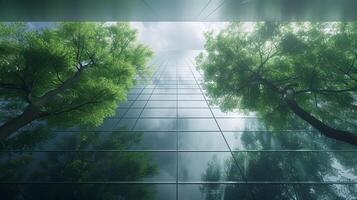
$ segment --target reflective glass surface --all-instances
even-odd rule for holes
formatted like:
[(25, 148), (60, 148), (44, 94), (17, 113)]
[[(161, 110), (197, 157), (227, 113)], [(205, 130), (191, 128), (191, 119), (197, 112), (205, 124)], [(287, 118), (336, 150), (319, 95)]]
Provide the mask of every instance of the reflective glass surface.
[(203, 77), (193, 64), (193, 59), (200, 52), (196, 51), (179, 52), (157, 52), (155, 57), (149, 64), (154, 72), (149, 81), (140, 82), (132, 88), (127, 96), (127, 101), (119, 103), (114, 116), (108, 117), (99, 127), (74, 127), (66, 129), (51, 129), (44, 131), (37, 131), (35, 138), (24, 144), (19, 141), (3, 145), (0, 154), (0, 197), (19, 197), (11, 199), (54, 199), (55, 195), (59, 199), (127, 199), (132, 200), (145, 199), (171, 200), (262, 199), (352, 199), (357, 197), (357, 148), (351, 145), (341, 143), (327, 138), (309, 128), (272, 130), (264, 125), (262, 121), (252, 113), (232, 112), (224, 112), (216, 105), (208, 102), (210, 98), (205, 94), (200, 81)]

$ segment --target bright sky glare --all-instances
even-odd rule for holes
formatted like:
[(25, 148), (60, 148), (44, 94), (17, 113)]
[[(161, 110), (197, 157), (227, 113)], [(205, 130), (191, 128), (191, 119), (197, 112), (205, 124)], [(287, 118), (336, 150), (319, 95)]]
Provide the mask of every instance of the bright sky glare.
[[(143, 43), (151, 47), (155, 51), (180, 50), (203, 50), (204, 48), (205, 40), (204, 33), (208, 31), (213, 30), (216, 34), (222, 29), (228, 26), (229, 22), (130, 22), (130, 25), (134, 28), (138, 30), (138, 40)], [(50, 22), (32, 22), (28, 24), (30, 28), (40, 29), (41, 28), (49, 27), (54, 24)], [(247, 31), (251, 31), (254, 25), (254, 22), (243, 22), (243, 28)], [(108, 24), (114, 24), (117, 22), (105, 22)]]
[(130, 22), (131, 26), (136, 29), (137, 29), (139, 33), (138, 37), (139, 41), (144, 43), (148, 45), (155, 51), (178, 50), (200, 50), (204, 48), (205, 39), (204, 37), (204, 33), (210, 30), (218, 31), (229, 24), (226, 22)]

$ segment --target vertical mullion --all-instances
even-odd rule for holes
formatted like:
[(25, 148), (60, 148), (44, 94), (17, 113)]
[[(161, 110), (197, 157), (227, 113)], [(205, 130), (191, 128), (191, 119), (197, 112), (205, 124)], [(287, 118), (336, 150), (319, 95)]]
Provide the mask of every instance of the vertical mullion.
[[(141, 117), (142, 114), (144, 110), (147, 106), (147, 105), (151, 98), (154, 92), (157, 87), (158, 83), (157, 85), (156, 83), (151, 93), (150, 94), (149, 98), (146, 101), (146, 102), (139, 115), (136, 119), (134, 124), (131, 129), (132, 130), (134, 130), (135, 126), (136, 128), (137, 123)], [(158, 78), (159, 82), (162, 75), (162, 72), (161, 72)], [(163, 65), (162, 62), (159, 68), (162, 68)], [(154, 79), (154, 78), (155, 77), (151, 78)]]
[[(247, 182), (247, 179), (235, 156), (234, 155), (232, 150), (218, 122), (206, 97), (204, 94), (200, 84), (198, 82), (195, 75), (194, 74), (192, 69), (190, 65), (190, 70), (195, 80), (195, 81), (199, 88), (206, 102), (209, 109), (216, 124), (222, 137), (223, 138), (228, 149), (231, 155), (233, 160), (239, 171), (243, 180), (246, 182)], [(191, 60), (192, 65), (194, 65), (194, 64)], [(201, 78), (202, 76), (200, 72)]]
[(178, 188), (179, 174), (179, 132), (178, 109), (178, 66), (177, 61), (175, 67), (176, 77), (175, 75), (176, 79), (176, 200), (178, 200), (179, 194)]
[[(129, 111), (132, 107), (132, 106), (138, 99), (140, 95), (141, 97), (141, 95), (144, 90), (145, 89), (146, 89), (148, 85), (146, 84), (142, 89), (137, 95), (137, 96), (129, 106), (124, 112), (123, 114), (118, 120), (112, 128), (115, 129), (116, 129), (116, 128), (120, 122)], [(148, 66), (150, 67), (154, 65), (154, 63), (156, 63), (159, 61), (155, 61), (152, 65)], [(132, 129), (134, 127), (133, 125)]]

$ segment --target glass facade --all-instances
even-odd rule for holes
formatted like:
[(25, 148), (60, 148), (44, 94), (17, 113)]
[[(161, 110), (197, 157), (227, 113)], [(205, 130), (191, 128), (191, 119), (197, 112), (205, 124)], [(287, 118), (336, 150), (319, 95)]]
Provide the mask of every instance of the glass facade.
[(208, 199), (345, 199), (357, 197), (357, 149), (326, 138), (315, 132), (306, 130), (290, 130), (268, 131), (256, 116), (234, 112), (224, 112), (211, 102), (201, 84), (203, 74), (195, 68), (194, 59), (198, 52), (194, 51), (180, 52), (159, 52), (149, 65), (154, 71), (151, 79), (139, 81), (130, 91), (125, 102), (119, 104), (114, 117), (106, 119), (103, 125), (94, 129), (85, 129), (77, 127), (61, 130), (52, 130), (50, 136), (39, 145), (15, 147), (5, 150), (1, 153), (0, 166), (3, 170), (1, 177), (1, 194), (4, 197), (18, 196), (30, 199), (41, 197), (104, 199), (157, 199), (161, 200)]

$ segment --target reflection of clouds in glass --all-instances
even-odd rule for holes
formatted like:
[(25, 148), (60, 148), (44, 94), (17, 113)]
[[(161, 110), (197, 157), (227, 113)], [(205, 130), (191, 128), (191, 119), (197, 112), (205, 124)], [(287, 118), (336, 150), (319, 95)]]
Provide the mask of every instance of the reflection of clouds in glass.
[[(200, 50), (204, 49), (205, 40), (204, 33), (211, 30), (217, 32), (227, 26), (229, 22), (130, 22), (132, 27), (138, 30), (138, 37), (139, 41), (144, 43), (150, 46), (154, 51), (177, 50)], [(40, 29), (53, 27), (57, 22), (28, 22), (27, 25), (30, 29)], [(244, 22), (242, 27), (248, 31), (251, 31), (255, 23), (253, 22)], [(116, 24), (116, 22), (105, 22), (106, 25), (112, 25)]]
[(38, 30), (46, 28), (50, 28), (54, 26), (57, 23), (55, 22), (27, 22), (26, 24), (29, 29), (34, 29)]
[[(225, 177), (224, 171), (226, 164), (232, 157), (230, 153), (226, 152), (179, 152), (179, 181), (197, 181), (202, 180), (202, 176), (205, 172), (210, 162), (214, 161), (214, 164), (221, 169), (220, 173), (221, 177), (221, 181), (235, 181), (230, 177)], [(235, 165), (232, 165), (232, 170), (238, 170)]]
[[(156, 51), (175, 50), (202, 50), (205, 42), (204, 33), (210, 30), (218, 31), (227, 26), (229, 24), (226, 22), (130, 22), (132, 27), (138, 30), (138, 37), (139, 41), (144, 43), (148, 45)], [(27, 25), (30, 29), (39, 29), (48, 28), (54, 26), (57, 22), (28, 22)], [(112, 25), (116, 24), (116, 22), (105, 22), (106, 25)]]
[(205, 41), (204, 33), (210, 30), (219, 30), (227, 26), (228, 22), (131, 22), (132, 27), (138, 29), (139, 42), (140, 41), (152, 47), (155, 51), (170, 50), (198, 50), (203, 49)]

